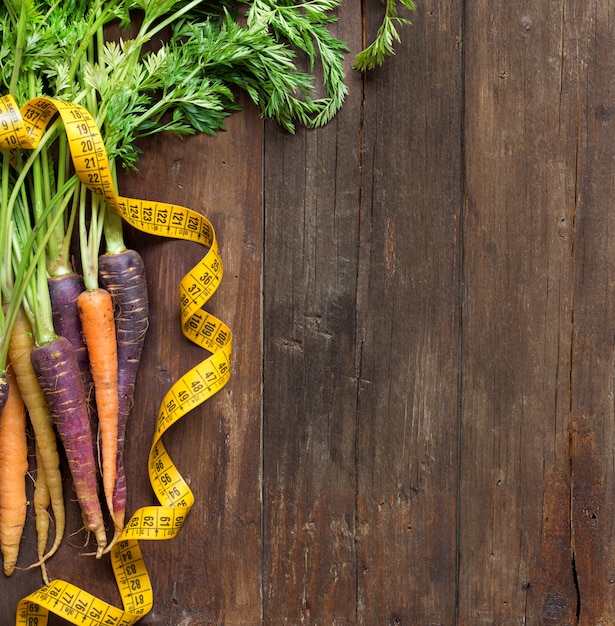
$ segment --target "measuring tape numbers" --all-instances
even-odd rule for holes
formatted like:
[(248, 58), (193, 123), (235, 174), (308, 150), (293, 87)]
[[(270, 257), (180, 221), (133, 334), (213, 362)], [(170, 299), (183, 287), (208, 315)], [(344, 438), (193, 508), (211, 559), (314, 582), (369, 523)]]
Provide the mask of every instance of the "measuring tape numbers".
[(131, 626), (150, 611), (153, 605), (152, 586), (139, 544), (140, 540), (168, 540), (178, 534), (194, 502), (194, 496), (170, 457), (162, 441), (163, 434), (183, 416), (222, 389), (229, 379), (231, 370), (232, 334), (228, 326), (202, 308), (219, 286), (224, 272), (213, 225), (203, 215), (186, 207), (119, 196), (115, 192), (110, 166), (102, 137), (95, 121), (88, 111), (78, 104), (47, 98), (34, 98), (19, 109), (11, 95), (0, 97), (0, 148), (35, 150), (52, 120), (58, 113), (62, 120), (75, 170), (82, 183), (119, 213), (133, 227), (154, 235), (196, 242), (207, 248), (206, 255), (181, 279), (178, 291), (182, 332), (186, 338), (210, 353), (208, 357), (177, 380), (164, 396), (159, 409), (148, 459), (148, 477), (161, 506), (143, 507), (134, 512), (110, 553), (111, 563), (124, 608), (119, 609), (66, 581), (54, 580), (21, 600), (16, 611), (16, 626), (46, 626), (50, 611), (71, 623), (88, 626)]

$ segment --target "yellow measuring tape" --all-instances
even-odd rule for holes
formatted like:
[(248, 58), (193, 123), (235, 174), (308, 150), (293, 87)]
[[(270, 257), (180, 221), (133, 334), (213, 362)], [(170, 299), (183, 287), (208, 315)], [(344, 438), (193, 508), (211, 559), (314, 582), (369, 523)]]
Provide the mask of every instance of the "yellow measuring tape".
[(46, 98), (35, 98), (19, 108), (11, 96), (0, 97), (0, 149), (35, 149), (53, 116), (59, 114), (63, 122), (76, 172), (82, 182), (111, 206), (132, 226), (151, 234), (196, 242), (208, 248), (207, 254), (180, 280), (179, 291), (182, 332), (188, 339), (212, 354), (176, 381), (163, 399), (159, 410), (148, 460), (150, 483), (161, 505), (140, 508), (131, 517), (110, 554), (112, 567), (123, 603), (123, 610), (111, 605), (66, 581), (54, 580), (22, 599), (17, 608), (16, 626), (46, 626), (50, 611), (73, 624), (89, 626), (129, 626), (141, 619), (153, 606), (152, 586), (138, 540), (164, 540), (176, 537), (194, 501), (194, 496), (169, 456), (161, 439), (163, 434), (184, 415), (219, 391), (229, 380), (232, 334), (225, 324), (202, 308), (217, 288), (222, 278), (223, 268), (213, 226), (202, 214), (184, 207), (165, 203), (145, 201), (116, 195), (104, 143), (96, 123), (87, 110), (77, 104)]

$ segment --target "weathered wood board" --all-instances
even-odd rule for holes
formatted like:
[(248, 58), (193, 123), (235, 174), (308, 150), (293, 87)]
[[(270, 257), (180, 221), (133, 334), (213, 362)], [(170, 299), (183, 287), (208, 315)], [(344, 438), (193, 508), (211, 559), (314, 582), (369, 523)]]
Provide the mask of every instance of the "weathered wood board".
[(577, 603), (571, 556), (569, 438), (573, 252), (576, 161), (574, 64), (567, 39), (575, 32), (567, 7), (538, 2), (533, 7), (479, 2), (467, 5), (464, 34), (465, 146), (462, 294), (462, 317), (459, 539), (459, 624), (575, 623)]
[[(419, 2), (394, 56), (365, 76), (351, 70), (352, 55), (373, 36), (383, 13), (379, 0), (345, 0), (339, 11), (338, 34), (351, 45), (347, 66), (349, 92), (344, 110), (325, 128), (288, 135), (249, 106), (229, 119), (228, 131), (215, 138), (161, 139), (149, 144), (138, 175), (121, 180), (126, 193), (184, 204), (207, 214), (216, 229), (226, 270), (221, 287), (208, 306), (234, 331), (233, 377), (223, 391), (176, 425), (164, 439), (196, 494), (196, 505), (177, 540), (142, 544), (155, 586), (155, 606), (143, 625), (350, 625), (462, 626), (536, 624), (589, 626), (615, 624), (614, 337), (615, 248), (611, 242), (615, 152), (614, 96), (610, 78), (615, 61), (615, 6), (608, 2)], [(130, 509), (155, 501), (144, 466), (159, 401), (171, 382), (203, 356), (180, 335), (176, 284), (201, 254), (199, 247), (133, 233), (129, 237), (146, 259), (153, 313), (129, 437)], [(84, 539), (75, 505), (70, 503), (69, 533), (76, 532), (49, 565), (51, 575), (78, 581), (112, 603), (120, 602), (107, 562), (79, 556)], [(0, 623), (10, 625), (18, 599), (41, 584), (33, 569), (0, 581)], [(23, 545), (23, 565), (34, 558), (33, 521), (30, 517)]]
[[(265, 157), (265, 383), (264, 408), (265, 608), (266, 623), (404, 624), (453, 622), (455, 614), (459, 305), (459, 242), (461, 158), (460, 8), (420, 13), (426, 39), (410, 38), (401, 55), (362, 81), (353, 76), (348, 106), (327, 129), (290, 138), (268, 126)], [(374, 14), (367, 37), (373, 36)], [(344, 23), (357, 28), (349, 16)]]

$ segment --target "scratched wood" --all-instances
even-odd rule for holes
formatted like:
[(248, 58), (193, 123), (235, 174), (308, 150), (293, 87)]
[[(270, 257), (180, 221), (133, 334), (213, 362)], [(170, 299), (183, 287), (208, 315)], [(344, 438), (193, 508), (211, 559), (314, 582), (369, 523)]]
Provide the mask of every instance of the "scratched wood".
[(576, 624), (577, 597), (571, 557), (569, 447), (570, 371), (572, 308), (571, 260), (574, 236), (576, 144), (576, 60), (569, 44), (577, 25), (571, 3), (496, 3), (482, 1), (467, 3), (464, 39), (465, 83), (465, 201), (463, 226), (461, 432), (459, 523), (459, 595), (458, 624)]
[[(408, 624), (451, 623), (455, 615), (456, 469), (457, 439), (459, 229), (461, 164), (460, 9), (434, 12), (421, 8), (394, 62), (361, 82), (352, 75), (350, 96), (343, 112), (328, 128), (291, 138), (268, 125), (265, 160), (265, 361), (264, 420), (265, 624)], [(375, 2), (367, 16), (369, 37), (381, 15)], [(343, 13), (351, 29), (358, 26)]]
[[(268, 124), (265, 142), (265, 197), (264, 342), (265, 356), (264, 401), (264, 607), (265, 623), (278, 624), (318, 623), (354, 624), (357, 567), (355, 553), (356, 481), (355, 458), (356, 382), (356, 287), (360, 144), (357, 123), (360, 118), (360, 77), (349, 73), (350, 93), (342, 112), (326, 129), (289, 136)], [(360, 12), (345, 10), (340, 15), (340, 36), (357, 48), (360, 31)]]
[(615, 356), (613, 340), (615, 333), (613, 286), (615, 258), (611, 234), (615, 225), (612, 200), (615, 181), (613, 140), (615, 136), (614, 93), (611, 83), (607, 78), (615, 64), (615, 56), (610, 43), (615, 36), (615, 8), (610, 3), (592, 2), (585, 5), (579, 3), (570, 17), (571, 33), (564, 50), (576, 67), (578, 167), (574, 240), (574, 325), (572, 345), (571, 449), (572, 501), (575, 564), (580, 600), (579, 624), (615, 624), (615, 590), (613, 586), (615, 566), (615, 528), (613, 524), (615, 509), (615, 475), (613, 465), (613, 451), (615, 443), (614, 370)]
[(360, 624), (425, 625), (454, 623), (455, 616), (458, 434), (460, 228), (462, 200), (462, 52), (460, 41), (463, 7), (458, 3), (423, 3), (413, 15), (414, 24), (393, 62), (366, 78), (364, 93), (363, 151), (358, 263), (356, 356), (358, 381), (356, 430), (358, 611)]

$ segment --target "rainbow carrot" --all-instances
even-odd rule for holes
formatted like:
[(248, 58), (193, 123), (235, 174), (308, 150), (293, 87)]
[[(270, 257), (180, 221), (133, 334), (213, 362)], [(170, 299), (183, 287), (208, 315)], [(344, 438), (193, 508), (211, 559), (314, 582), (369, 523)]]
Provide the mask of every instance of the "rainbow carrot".
[(48, 510), (51, 500), (44, 467), (42, 459), (39, 444), (35, 448), (36, 460), (36, 478), (33, 499), (33, 505), (35, 514), (37, 537), (37, 552), (38, 562), (34, 565), (40, 565), (43, 582), (48, 585), (49, 581), (45, 562), (56, 550), (45, 553), (49, 529), (50, 520)]
[(10, 337), (8, 352), (18, 386), (26, 406), (35, 436), (50, 495), (55, 522), (55, 535), (54, 542), (47, 556), (53, 554), (61, 544), (65, 528), (65, 514), (62, 479), (59, 467), (60, 463), (55, 432), (54, 433), (52, 418), (44, 395), (31, 362), (31, 352), (34, 346), (31, 326), (24, 311), (20, 308)]
[(117, 527), (122, 528), (124, 522), (126, 507), (126, 479), (124, 463), (124, 446), (127, 423), (134, 399), (135, 384), (145, 337), (149, 322), (149, 307), (147, 285), (143, 260), (135, 250), (125, 249), (118, 253), (107, 253), (99, 257), (99, 282), (111, 295), (114, 304), (117, 341), (118, 367), (118, 407), (117, 472), (112, 504), (113, 508), (113, 516)]
[(63, 337), (57, 337), (51, 341), (33, 348), (31, 354), (31, 361), (44, 394), (66, 454), (76, 494), (81, 508), (86, 529), (94, 534), (98, 545), (96, 556), (101, 557), (107, 543), (102, 514), (97, 492), (96, 467), (91, 441), (91, 435), (84, 388), (74, 351), (69, 341)]
[(9, 576), (14, 572), (17, 561), (21, 539), (26, 518), (27, 504), (25, 477), (28, 469), (25, 407), (10, 365), (6, 371), (9, 378), (9, 394), (0, 419), (0, 545), (3, 558), (4, 575)]
[(83, 277), (72, 272), (51, 277), (48, 281), (49, 294), (51, 299), (53, 324), (56, 334), (67, 338), (73, 346), (81, 374), (83, 378), (86, 395), (90, 409), (94, 408), (93, 395), (93, 384), (87, 348), (82, 332), (77, 303), (78, 296), (85, 290)]
[(102, 473), (104, 492), (109, 512), (113, 517), (113, 491), (115, 486), (118, 431), (118, 367), (116, 335), (112, 300), (110, 294), (104, 289), (82, 291), (77, 301), (83, 332), (88, 351), (95, 390), (102, 454)]

